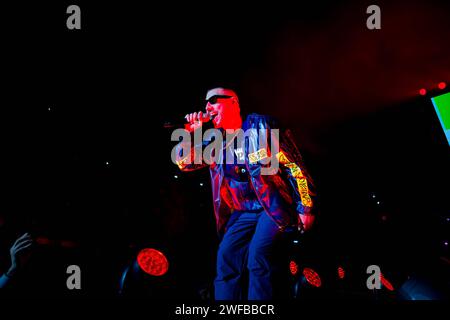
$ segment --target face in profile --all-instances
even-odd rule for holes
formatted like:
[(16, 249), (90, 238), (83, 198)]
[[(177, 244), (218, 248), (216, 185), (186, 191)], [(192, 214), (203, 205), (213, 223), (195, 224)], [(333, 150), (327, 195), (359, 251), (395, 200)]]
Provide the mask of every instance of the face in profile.
[(239, 104), (237, 99), (235, 96), (221, 95), (214, 95), (207, 100), (206, 111), (210, 113), (213, 124), (215, 128), (231, 129), (235, 129), (237, 123), (241, 121)]

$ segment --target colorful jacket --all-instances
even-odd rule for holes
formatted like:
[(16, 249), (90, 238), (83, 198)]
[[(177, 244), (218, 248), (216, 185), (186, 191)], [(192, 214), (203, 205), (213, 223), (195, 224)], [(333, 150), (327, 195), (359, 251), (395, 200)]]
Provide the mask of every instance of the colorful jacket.
[[(298, 214), (314, 214), (313, 205), (313, 199), (315, 195), (312, 190), (313, 186), (312, 180), (304, 168), (302, 158), (290, 131), (282, 129), (273, 118), (264, 115), (253, 114), (248, 115), (242, 126), (242, 130), (254, 129), (258, 134), (252, 134), (245, 138), (244, 149), (245, 165), (250, 176), (250, 183), (265, 211), (273, 220), (281, 230), (298, 227)], [(222, 184), (224, 175), (224, 164), (215, 162), (209, 165), (204, 162), (200, 164), (187, 163), (187, 156), (182, 154), (181, 142), (176, 152), (178, 166), (183, 171), (192, 171), (208, 166), (210, 170), (213, 204), (218, 234), (223, 235), (226, 230), (226, 225), (234, 209), (230, 206), (230, 200), (229, 189)], [(261, 174), (262, 168), (270, 168), (272, 161), (278, 161), (278, 168), (270, 175)], [(190, 160), (195, 158), (195, 150), (201, 150), (210, 143), (203, 141), (201, 146), (190, 145)], [(268, 133), (270, 129), (278, 129), (280, 139), (276, 139)], [(265, 138), (260, 140), (261, 133), (266, 131)], [(271, 161), (267, 164), (268, 156)], [(277, 149), (275, 153), (270, 149)]]

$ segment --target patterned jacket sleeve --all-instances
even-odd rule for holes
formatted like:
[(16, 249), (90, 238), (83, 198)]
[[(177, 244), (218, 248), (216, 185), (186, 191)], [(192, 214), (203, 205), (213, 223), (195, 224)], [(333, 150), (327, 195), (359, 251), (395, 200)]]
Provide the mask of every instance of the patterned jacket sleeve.
[(290, 130), (280, 130), (280, 140), (279, 151), (276, 155), (276, 157), (279, 162), (279, 168), (284, 172), (283, 176), (287, 177), (288, 183), (291, 187), (293, 201), (295, 202), (296, 210), (299, 214), (313, 214), (313, 197), (316, 194), (313, 192), (314, 186), (313, 182), (306, 169), (303, 163), (302, 157), (298, 149)]
[(191, 139), (188, 139), (188, 141), (183, 141), (179, 142), (175, 147), (175, 159), (176, 163), (180, 170), (186, 172), (193, 171), (204, 168), (209, 165), (203, 160), (203, 150), (207, 143), (206, 141), (202, 141), (202, 142), (196, 145), (191, 134)]

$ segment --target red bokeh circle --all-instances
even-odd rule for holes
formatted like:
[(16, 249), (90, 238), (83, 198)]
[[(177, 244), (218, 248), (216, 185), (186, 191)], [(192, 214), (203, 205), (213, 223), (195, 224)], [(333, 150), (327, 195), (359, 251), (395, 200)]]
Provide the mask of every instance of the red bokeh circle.
[(138, 255), (137, 260), (138, 264), (143, 271), (153, 276), (161, 276), (165, 274), (168, 270), (169, 264), (167, 259), (163, 253), (157, 250), (149, 248), (145, 248), (140, 251)]
[(310, 268), (304, 268), (303, 273), (308, 283), (310, 283), (312, 286), (319, 287), (321, 286), (321, 280), (319, 275), (317, 272)]

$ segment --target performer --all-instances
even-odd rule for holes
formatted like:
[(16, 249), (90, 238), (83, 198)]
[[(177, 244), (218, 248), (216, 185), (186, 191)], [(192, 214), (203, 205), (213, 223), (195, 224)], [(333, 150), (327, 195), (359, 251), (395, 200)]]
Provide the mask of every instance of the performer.
[[(187, 124), (186, 129), (191, 132), (202, 128), (202, 122), (211, 121), (216, 129), (228, 134), (240, 129), (244, 131), (252, 129), (280, 129), (277, 153), (273, 155), (268, 146), (250, 153), (249, 145), (257, 145), (258, 137), (250, 136), (238, 145), (239, 139), (232, 140), (234, 149), (232, 163), (219, 162), (197, 164), (187, 162), (188, 157), (181, 151), (187, 146), (180, 143), (176, 152), (177, 157), (176, 161), (181, 171), (190, 171), (209, 166), (210, 172), (215, 214), (218, 234), (222, 237), (217, 254), (217, 273), (214, 283), (216, 300), (268, 300), (273, 298), (273, 250), (275, 241), (289, 228), (309, 229), (314, 221), (312, 195), (312, 181), (303, 166), (301, 156), (292, 138), (290, 131), (281, 129), (271, 117), (252, 113), (242, 122), (239, 100), (235, 92), (231, 89), (219, 87), (208, 91), (206, 97), (206, 112), (197, 112), (186, 115)], [(261, 174), (262, 169), (268, 166), (262, 164), (263, 158), (271, 157), (279, 162), (279, 169), (268, 175)], [(192, 144), (188, 149), (191, 153), (189, 159), (195, 159), (196, 146)], [(242, 281), (248, 268), (248, 287)], [(224, 152), (231, 145), (223, 140)]]

